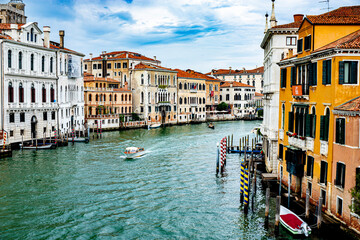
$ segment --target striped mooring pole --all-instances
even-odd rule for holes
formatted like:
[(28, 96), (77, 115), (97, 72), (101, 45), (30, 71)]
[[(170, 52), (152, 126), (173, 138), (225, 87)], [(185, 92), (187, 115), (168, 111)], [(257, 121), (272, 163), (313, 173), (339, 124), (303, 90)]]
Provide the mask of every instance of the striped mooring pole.
[(5, 150), (5, 149), (6, 145), (5, 147), (7, 138), (7, 134), (8, 133), (4, 132), (3, 139), (3, 150)]
[(245, 163), (244, 158), (241, 163), (240, 176), (240, 203), (243, 203), (244, 201), (244, 181), (245, 167)]
[(247, 168), (245, 168), (244, 175), (244, 213), (246, 214), (248, 213), (249, 199), (249, 169)]
[(55, 146), (57, 146), (57, 133), (56, 128), (54, 132), (55, 142)]
[(226, 137), (225, 137), (221, 140), (220, 145), (220, 173), (222, 174), (224, 172), (224, 168), (226, 163)]

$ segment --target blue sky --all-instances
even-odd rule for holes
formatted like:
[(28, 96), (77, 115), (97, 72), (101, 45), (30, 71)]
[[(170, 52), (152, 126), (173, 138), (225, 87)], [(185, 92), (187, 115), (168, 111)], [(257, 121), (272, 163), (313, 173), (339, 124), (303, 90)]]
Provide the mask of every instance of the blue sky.
[[(260, 44), (264, 35), (265, 19), (265, 12), (271, 13), (271, 0), (127, 0), (23, 0), (26, 5), (26, 13), (29, 21), (38, 22), (40, 27), (45, 26), (51, 26), (51, 40), (59, 41), (58, 33), (60, 29), (66, 31), (65, 42), (66, 47), (79, 51), (87, 55), (91, 53), (98, 55), (103, 51), (127, 50), (141, 53), (149, 57), (157, 56), (165, 67), (186, 69), (190, 68), (198, 71), (207, 72), (214, 68), (254, 68), (263, 64), (263, 53)], [(316, 0), (275, 0), (275, 11), (278, 24), (285, 24), (293, 21), (293, 15), (298, 13), (311, 15), (325, 12), (326, 4)], [(331, 0), (330, 6), (334, 9), (341, 6), (358, 5), (360, 0)]]

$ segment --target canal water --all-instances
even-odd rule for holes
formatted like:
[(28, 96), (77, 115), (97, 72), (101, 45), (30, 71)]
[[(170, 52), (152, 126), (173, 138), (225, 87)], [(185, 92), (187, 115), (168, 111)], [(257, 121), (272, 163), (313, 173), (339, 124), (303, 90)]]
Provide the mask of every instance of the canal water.
[[(229, 155), (225, 178), (215, 178), (216, 144), (222, 137), (233, 133), (237, 145), (239, 138), (248, 134), (259, 122), (239, 122), (215, 123), (215, 130), (209, 129), (205, 124), (176, 126), (150, 130), (144, 129), (104, 133), (102, 139), (96, 139), (87, 144), (78, 143), (54, 150), (40, 151), (16, 151), (11, 158), (0, 161), (0, 239), (274, 239), (274, 235), (264, 229), (264, 194), (259, 180), (255, 212), (244, 217), (239, 201), (239, 155)], [(122, 153), (127, 146), (144, 147), (147, 152), (144, 157), (133, 160), (125, 160)], [(286, 231), (280, 231), (280, 237), (286, 239), (290, 237)], [(270, 208), (274, 209), (274, 200)]]

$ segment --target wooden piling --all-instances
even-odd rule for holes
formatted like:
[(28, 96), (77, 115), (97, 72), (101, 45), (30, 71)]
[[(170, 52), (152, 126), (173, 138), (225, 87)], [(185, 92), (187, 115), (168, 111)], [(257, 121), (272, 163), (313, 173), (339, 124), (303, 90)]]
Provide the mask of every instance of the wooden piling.
[(266, 191), (266, 198), (265, 213), (265, 226), (266, 230), (268, 228), (269, 214), (269, 210), (270, 194), (270, 188), (267, 188)]
[(280, 210), (281, 200), (281, 196), (277, 196), (276, 201), (276, 208), (275, 223), (275, 235), (278, 236), (279, 232), (280, 215)]
[(317, 218), (317, 228), (320, 229), (322, 220), (322, 208), (323, 198), (321, 197), (319, 197), (318, 209)]
[(255, 177), (253, 177), (252, 182), (252, 212), (256, 211), (255, 210), (255, 186), (256, 184)]
[(306, 219), (309, 219), (309, 211), (310, 213), (309, 208), (309, 197), (310, 199), (309, 189), (306, 189), (306, 200), (305, 211), (305, 215)]
[(241, 148), (242, 150), (241, 145), (241, 139), (240, 137), (239, 144), (239, 152), (241, 156)]
[(233, 133), (231, 136), (231, 147), (235, 146), (233, 144)]

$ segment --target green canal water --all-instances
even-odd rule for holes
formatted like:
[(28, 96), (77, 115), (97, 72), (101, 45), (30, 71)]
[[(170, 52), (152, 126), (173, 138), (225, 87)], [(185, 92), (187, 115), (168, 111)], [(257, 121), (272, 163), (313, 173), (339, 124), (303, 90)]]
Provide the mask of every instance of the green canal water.
[[(216, 144), (222, 137), (233, 133), (236, 140), (248, 133), (261, 122), (239, 122), (215, 123), (216, 130), (208, 129), (205, 124), (177, 126), (151, 130), (144, 129), (104, 133), (102, 139), (96, 139), (87, 144), (78, 143), (54, 150), (40, 151), (15, 151), (12, 158), (0, 161), (0, 239), (269, 239), (274, 239), (273, 235), (264, 229), (264, 194), (259, 180), (256, 198), (256, 210), (245, 218), (239, 203), (239, 155), (229, 155), (226, 174), (223, 178), (215, 178)], [(148, 153), (143, 157), (133, 160), (124, 160), (122, 152), (128, 146), (144, 147)], [(282, 230), (281, 237), (285, 239), (291, 236)], [(275, 202), (272, 200), (272, 210)]]

